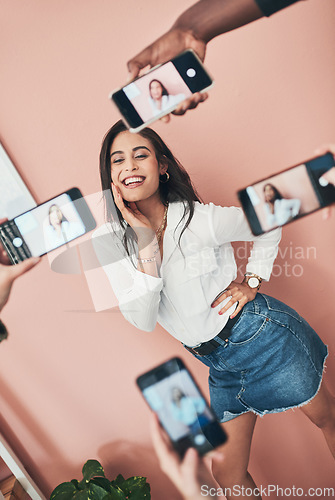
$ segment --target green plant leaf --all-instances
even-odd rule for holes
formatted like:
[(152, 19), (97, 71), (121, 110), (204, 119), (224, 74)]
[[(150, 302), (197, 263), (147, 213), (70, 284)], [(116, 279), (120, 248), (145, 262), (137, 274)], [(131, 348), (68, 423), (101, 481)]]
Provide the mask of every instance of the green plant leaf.
[(90, 480), (91, 478), (96, 477), (105, 477), (105, 475), (104, 470), (100, 463), (96, 460), (91, 459), (86, 462), (83, 467), (82, 470), (83, 477), (86, 482)]
[(104, 477), (95, 477), (95, 478), (90, 480), (90, 483), (92, 483), (97, 485), (104, 489), (105, 491), (110, 492), (111, 490), (111, 484), (110, 480)]
[(125, 494), (117, 487), (112, 487), (110, 492), (105, 496), (103, 500), (127, 500), (127, 498)]
[(138, 489), (134, 490), (133, 491), (132, 489), (127, 498), (130, 500), (151, 500), (150, 487), (149, 483), (146, 483), (146, 484)]
[(119, 486), (119, 485), (124, 483), (125, 479), (124, 478), (120, 473), (113, 481), (111, 481), (112, 486)]
[(141, 500), (145, 499), (148, 500), (151, 498), (150, 493), (150, 486), (147, 482), (145, 477), (136, 476), (129, 478), (126, 481), (121, 474), (112, 482), (113, 487), (117, 487), (123, 491), (127, 499), (137, 500)]
[(77, 491), (75, 495), (73, 496), (73, 500), (90, 500), (89, 492), (88, 489), (84, 489), (86, 490)]
[(68, 500), (72, 499), (75, 494), (78, 490), (75, 485), (71, 482), (64, 482), (59, 485), (55, 488), (51, 494), (50, 499), (51, 500)]
[(91, 500), (103, 500), (107, 493), (105, 489), (97, 485), (92, 482), (89, 482), (88, 489), (88, 498)]

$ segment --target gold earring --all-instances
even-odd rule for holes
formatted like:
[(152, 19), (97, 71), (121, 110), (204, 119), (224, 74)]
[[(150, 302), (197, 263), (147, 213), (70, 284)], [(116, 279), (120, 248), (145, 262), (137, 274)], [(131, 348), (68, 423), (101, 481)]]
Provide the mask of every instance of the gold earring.
[[(160, 179), (159, 182), (162, 183), (166, 183), (168, 182), (170, 177), (168, 173), (169, 172), (165, 172), (166, 177), (164, 181)], [(163, 177), (164, 173), (163, 175), (160, 177)]]

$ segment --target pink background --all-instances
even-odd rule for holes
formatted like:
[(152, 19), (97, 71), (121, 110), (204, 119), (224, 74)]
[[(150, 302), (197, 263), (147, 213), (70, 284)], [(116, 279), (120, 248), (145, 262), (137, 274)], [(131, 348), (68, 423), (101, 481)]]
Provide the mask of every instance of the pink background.
[[(38, 267), (15, 284), (11, 300), (1, 316), (10, 331), (10, 338), (0, 348), (1, 430), (41, 489), (47, 494), (60, 482), (79, 476), (83, 463), (89, 458), (99, 458), (109, 475), (147, 475), (152, 486), (154, 500), (167, 500), (179, 498), (159, 468), (151, 446), (148, 423), (148, 411), (134, 383), (136, 375), (175, 354), (184, 358), (205, 391), (207, 384), (207, 369), (201, 366), (158, 326), (153, 333), (138, 332), (114, 309), (95, 313), (84, 274), (58, 274), (50, 270), (48, 258), (44, 258)], [(111, 90), (125, 84), (127, 76), (125, 61), (168, 28), (191, 1), (125, 0), (121, 2), (76, 0), (0, 0), (1, 24), (0, 66), (2, 70), (0, 99), (1, 141), (37, 200), (41, 202), (73, 186), (78, 186), (85, 195), (99, 191), (98, 156), (102, 136), (120, 116), (107, 98)], [(205, 65), (216, 80), (207, 102), (182, 118), (173, 117), (169, 126), (159, 122), (155, 127), (187, 168), (205, 201), (230, 205), (237, 204), (236, 190), (312, 156), (321, 143), (334, 142), (335, 118), (334, 82), (335, 8), (333, 0), (309, 0), (219, 38), (209, 44)], [(274, 278), (261, 288), (297, 309), (317, 330), (330, 349), (326, 378), (335, 393), (334, 288), (335, 217), (325, 223), (318, 212), (285, 228)], [(297, 410), (261, 419), (256, 427), (250, 469), (259, 485), (276, 484), (282, 487), (334, 487), (333, 463), (321, 433)]]
[(254, 208), (260, 221), (261, 225), (264, 229), (274, 228), (267, 223), (264, 198), (264, 186), (270, 183), (274, 185), (279, 191), (283, 198), (294, 199), (292, 198), (299, 199), (301, 203), (299, 213), (300, 215), (315, 210), (321, 206), (313, 188), (306, 169), (305, 165), (301, 165), (280, 175), (272, 177), (253, 186), (261, 202)]

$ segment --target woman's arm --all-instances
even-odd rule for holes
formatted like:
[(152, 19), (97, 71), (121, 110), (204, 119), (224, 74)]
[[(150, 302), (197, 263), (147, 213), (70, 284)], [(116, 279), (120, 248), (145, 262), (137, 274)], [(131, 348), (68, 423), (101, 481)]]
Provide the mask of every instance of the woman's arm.
[(296, 217), (299, 213), (301, 204), (301, 201), (298, 199), (289, 199), (290, 203), (291, 213), (292, 217)]
[[(163, 286), (163, 282), (161, 278), (148, 274), (137, 269), (131, 258), (127, 256), (121, 248), (122, 244), (118, 236), (105, 226), (105, 230), (100, 229), (94, 233), (92, 240), (96, 254), (101, 266), (106, 274), (115, 295), (118, 300), (120, 310), (126, 320), (138, 328), (145, 331), (151, 331), (156, 327), (160, 298), (160, 292)], [(143, 267), (154, 266), (151, 262), (142, 264)]]
[(259, 236), (253, 235), (250, 229), (244, 214), (241, 208), (233, 207), (220, 207), (209, 203), (209, 222), (213, 239), (216, 245), (220, 246), (226, 243), (237, 241), (253, 241), (253, 246), (247, 263), (246, 271), (257, 275), (265, 280), (269, 280), (274, 262), (278, 252), (278, 247), (281, 237), (281, 230), (277, 229)]

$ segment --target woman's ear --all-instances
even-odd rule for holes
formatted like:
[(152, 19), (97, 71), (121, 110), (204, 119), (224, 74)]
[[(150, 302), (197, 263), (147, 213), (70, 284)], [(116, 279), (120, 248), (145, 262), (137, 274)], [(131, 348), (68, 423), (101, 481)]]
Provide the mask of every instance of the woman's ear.
[(168, 168), (168, 164), (167, 162), (164, 158), (160, 160), (159, 167), (159, 174), (162, 175), (163, 175), (167, 172)]

